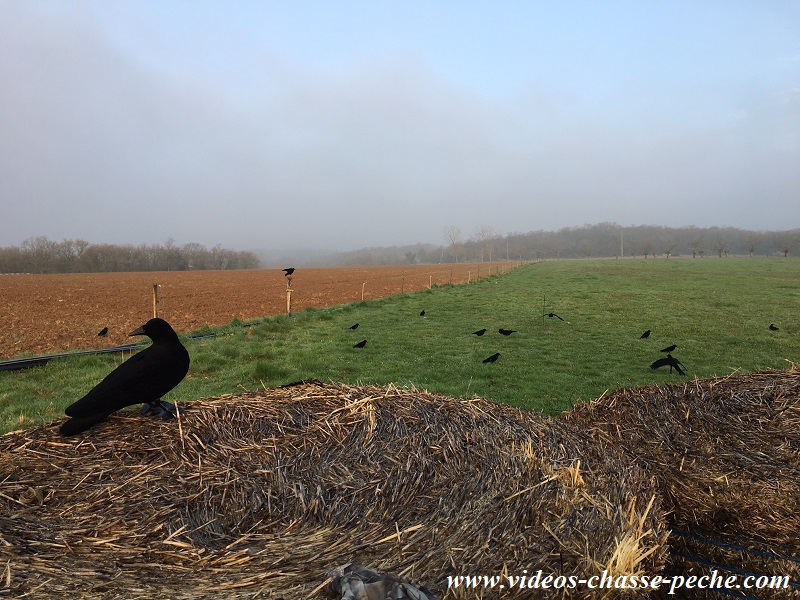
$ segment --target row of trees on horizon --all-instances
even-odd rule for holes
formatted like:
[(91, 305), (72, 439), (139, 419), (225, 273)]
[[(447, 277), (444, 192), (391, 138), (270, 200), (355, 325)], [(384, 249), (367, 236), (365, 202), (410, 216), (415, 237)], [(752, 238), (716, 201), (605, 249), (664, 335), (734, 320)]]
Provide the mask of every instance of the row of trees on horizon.
[[(478, 228), (466, 240), (458, 227), (445, 227), (444, 233), (445, 244), (418, 244), (410, 246), (379, 247), (304, 257), (296, 266), (332, 266), (425, 264), (514, 260), (523, 261), (549, 259), (626, 257), (643, 258), (690, 256), (694, 258), (740, 256), (788, 256), (800, 246), (800, 229), (781, 231), (758, 231), (715, 227), (703, 228), (693, 227), (671, 228), (655, 226), (620, 226), (614, 222), (552, 230), (501, 235), (489, 226)], [(0, 248), (0, 273), (49, 273), (254, 269), (266, 266), (286, 266), (292, 258), (284, 255), (277, 264), (274, 257), (258, 256), (255, 252), (229, 250), (217, 245), (210, 249), (199, 243), (176, 244), (171, 238), (161, 245), (137, 245), (92, 244), (83, 240), (66, 240), (55, 242), (41, 236), (27, 239), (19, 246)]]
[(0, 248), (0, 273), (70, 273), (158, 271), (251, 269), (260, 267), (260, 260), (253, 252), (228, 250), (218, 245), (209, 249), (199, 243), (189, 243), (178, 246), (171, 238), (161, 245), (135, 245), (92, 244), (84, 240), (65, 239), (59, 243), (42, 236), (25, 239), (19, 247), (15, 246)]

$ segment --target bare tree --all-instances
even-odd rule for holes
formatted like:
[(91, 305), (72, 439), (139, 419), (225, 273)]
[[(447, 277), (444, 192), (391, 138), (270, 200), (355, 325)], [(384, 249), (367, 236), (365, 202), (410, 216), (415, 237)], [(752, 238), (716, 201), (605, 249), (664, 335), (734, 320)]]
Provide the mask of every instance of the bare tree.
[(475, 229), (473, 236), (478, 243), (481, 250), (481, 261), (484, 262), (485, 252), (490, 263), (492, 259), (493, 240), (497, 237), (494, 227), (490, 225), (484, 225)]
[(444, 229), (444, 236), (449, 248), (450, 253), (456, 262), (458, 262), (458, 255), (462, 242), (461, 231), (458, 227), (452, 226), (446, 226)]

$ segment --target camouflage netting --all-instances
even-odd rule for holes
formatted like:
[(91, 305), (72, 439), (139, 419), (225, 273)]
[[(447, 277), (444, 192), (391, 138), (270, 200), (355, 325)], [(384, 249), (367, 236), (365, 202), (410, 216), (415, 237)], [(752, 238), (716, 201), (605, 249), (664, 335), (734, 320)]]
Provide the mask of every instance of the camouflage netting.
[[(447, 598), (474, 598), (478, 595), (447, 589), (447, 576), (533, 572), (587, 576), (607, 570), (613, 574), (706, 573), (716, 566), (761, 574), (787, 574), (800, 583), (800, 372), (777, 371), (614, 392), (554, 420), (479, 399), (453, 399), (420, 391), (308, 383), (188, 403), (179, 422), (156, 422), (126, 411), (76, 438), (59, 438), (57, 424), (0, 436), (0, 597), (163, 598), (322, 598), (328, 570), (352, 562), (400, 575)], [(759, 598), (793, 597), (797, 590), (758, 593)], [(571, 597), (604, 597), (578, 588)], [(718, 598), (712, 591), (693, 596)]]
[[(418, 391), (307, 382), (297, 385), (187, 403), (179, 422), (157, 422), (124, 411), (76, 438), (59, 438), (57, 424), (0, 436), (0, 596), (24, 597), (159, 598), (322, 598), (325, 572), (350, 561), (409, 578), (447, 598), (475, 598), (475, 594), (447, 591), (447, 576), (533, 572), (586, 576), (606, 570), (613, 574), (655, 574), (664, 567), (667, 555), (665, 515), (654, 475), (610, 444), (588, 436), (589, 429), (478, 399), (454, 399)], [(597, 597), (575, 589), (571, 597)]]

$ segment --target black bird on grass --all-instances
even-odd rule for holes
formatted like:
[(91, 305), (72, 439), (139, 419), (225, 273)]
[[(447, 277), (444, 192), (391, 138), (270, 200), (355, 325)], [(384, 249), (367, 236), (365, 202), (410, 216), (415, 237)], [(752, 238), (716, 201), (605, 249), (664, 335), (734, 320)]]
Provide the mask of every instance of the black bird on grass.
[(487, 329), (485, 328), (472, 332), (472, 334), (478, 336), (482, 336), (486, 333)]
[(285, 273), (285, 277), (287, 277), (295, 272), (295, 268), (286, 268), (284, 269), (281, 270)]
[(351, 330), (355, 330), (359, 327), (359, 323), (356, 323), (348, 328)]
[(99, 337), (103, 337), (107, 336), (108, 332), (108, 327), (103, 327), (103, 329), (96, 335)]
[(551, 312), (543, 315), (545, 317), (553, 318), (557, 318), (562, 321), (565, 320), (558, 315), (555, 313)]
[(772, 323), (769, 325), (769, 329), (772, 331), (777, 331), (780, 329)]
[(152, 413), (162, 416), (175, 413), (175, 407), (169, 403), (161, 401), (161, 397), (178, 385), (187, 374), (190, 362), (189, 354), (170, 325), (162, 319), (154, 318), (128, 335), (146, 335), (153, 341), (152, 345), (127, 359), (108, 375), (82, 398), (68, 407), (64, 412), (71, 418), (61, 425), (60, 434), (66, 436), (77, 434), (100, 422), (116, 411), (127, 406), (140, 403), (148, 405)]
[(518, 332), (515, 330), (508, 330), (501, 328), (498, 331), (501, 335), (508, 336), (512, 334), (513, 333)]
[(367, 344), (367, 340), (365, 339), (353, 345), (353, 348), (364, 348), (366, 345)]
[(674, 344), (660, 350), (660, 352), (669, 353), (670, 353), (676, 349), (678, 347)]
[(481, 361), (484, 363), (493, 363), (497, 361), (501, 355), (499, 354), (501, 353), (496, 353)]
[(419, 316), (424, 317), (426, 315), (426, 311), (423, 309), (419, 314)]
[(646, 339), (650, 337), (651, 331), (651, 330), (647, 329), (640, 337), (640, 339)]
[(670, 366), (670, 374), (674, 368), (680, 375), (685, 375), (685, 372), (681, 369), (682, 363), (670, 354), (665, 357), (663, 357), (653, 362), (649, 367), (654, 370), (664, 366)]

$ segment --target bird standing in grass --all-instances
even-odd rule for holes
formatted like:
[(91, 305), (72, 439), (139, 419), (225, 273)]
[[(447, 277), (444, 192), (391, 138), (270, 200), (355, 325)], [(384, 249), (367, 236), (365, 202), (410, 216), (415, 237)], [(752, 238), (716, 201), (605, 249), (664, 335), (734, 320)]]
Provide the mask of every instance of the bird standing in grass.
[(663, 357), (653, 362), (649, 367), (654, 370), (664, 366), (670, 366), (670, 374), (674, 368), (680, 375), (685, 375), (685, 372), (681, 369), (682, 363), (670, 354), (665, 357)]
[(500, 353), (496, 353), (481, 361), (484, 363), (493, 363), (497, 361), (500, 357)]
[(558, 319), (563, 321), (564, 319), (559, 316), (558, 314), (551, 312), (543, 315), (543, 316), (551, 318), (558, 318)]
[(640, 339), (646, 339), (650, 337), (651, 331), (651, 330), (647, 329), (640, 337)]
[(501, 327), (498, 331), (499, 334), (506, 336), (508, 336), (518, 331), (514, 330), (507, 330)]
[(674, 344), (660, 350), (660, 352), (665, 353), (670, 353), (675, 350), (676, 350), (677, 346)]
[(175, 407), (169, 403), (163, 402), (161, 397), (178, 385), (187, 374), (190, 362), (189, 354), (170, 325), (162, 319), (154, 318), (129, 334), (131, 336), (146, 335), (153, 341), (152, 345), (127, 359), (108, 375), (82, 398), (68, 407), (64, 412), (71, 418), (61, 425), (60, 432), (63, 436), (75, 435), (102, 421), (115, 411), (130, 405), (141, 403), (148, 404), (153, 413), (163, 417), (175, 413)]
[(348, 329), (352, 330), (356, 330), (359, 326), (359, 323), (355, 323), (355, 324), (349, 327)]
[(486, 333), (487, 329), (485, 328), (472, 332), (472, 334), (478, 336), (482, 336)]
[(423, 309), (419, 314), (420, 317), (424, 317), (426, 315), (426, 311)]
[(778, 327), (773, 324), (775, 323), (771, 323), (769, 326), (769, 329), (772, 331), (778, 331), (779, 329)]
[(367, 342), (367, 340), (365, 339), (353, 345), (354, 348), (363, 348), (366, 346)]

